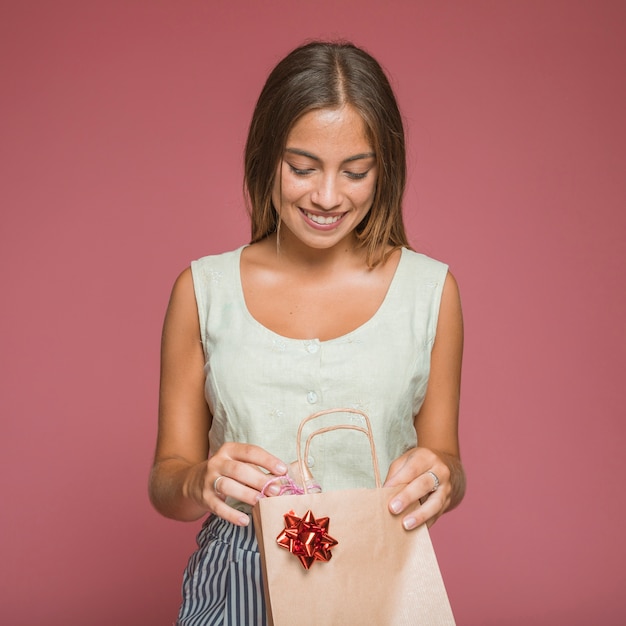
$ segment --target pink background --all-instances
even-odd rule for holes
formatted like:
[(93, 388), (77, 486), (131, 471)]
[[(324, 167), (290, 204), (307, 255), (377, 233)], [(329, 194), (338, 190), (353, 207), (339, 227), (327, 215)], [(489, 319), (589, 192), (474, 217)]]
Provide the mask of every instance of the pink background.
[(248, 226), (241, 199), (241, 158), (249, 116), (267, 72), (282, 55), (309, 37), (346, 37), (367, 48), (389, 69), (407, 122), (411, 176), (406, 198), (407, 222), (414, 247), (450, 263), (462, 287), (467, 332), (461, 435), (470, 488), (462, 507), (440, 521), (431, 532), (459, 625), (614, 625), (626, 623), (624, 426), (626, 171), (626, 6), (625, 2), (561, 0), (493, 1), (193, 1), (25, 1), (0, 4), (0, 266), (1, 270), (0, 509), (0, 622), (13, 626), (169, 625), (176, 616), (181, 575), (199, 525), (165, 521), (150, 508), (145, 489), (155, 439), (160, 328), (173, 279), (194, 257), (235, 247), (247, 240)]

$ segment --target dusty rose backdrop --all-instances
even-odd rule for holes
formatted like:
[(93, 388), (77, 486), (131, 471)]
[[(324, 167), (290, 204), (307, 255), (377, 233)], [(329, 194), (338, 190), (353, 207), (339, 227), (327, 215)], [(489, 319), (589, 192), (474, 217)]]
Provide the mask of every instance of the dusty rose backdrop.
[(467, 333), (461, 434), (470, 487), (463, 507), (438, 522), (432, 534), (458, 623), (467, 626), (625, 624), (626, 600), (623, 592), (626, 518), (624, 443), (626, 164), (626, 3), (619, 1), (385, 1), (179, 1), (25, 2), (0, 3), (0, 270), (2, 274), (0, 412), (0, 622), (13, 626), (170, 625), (176, 616), (181, 575), (199, 525), (170, 522), (158, 516), (147, 503), (146, 486), (156, 429), (160, 326), (173, 279), (194, 258), (245, 243), (248, 231), (241, 199), (241, 157), (249, 116), (267, 71), (287, 51), (309, 37), (346, 37), (369, 49), (390, 71), (408, 127), (411, 178), (405, 204), (413, 247), (450, 263), (462, 287)]

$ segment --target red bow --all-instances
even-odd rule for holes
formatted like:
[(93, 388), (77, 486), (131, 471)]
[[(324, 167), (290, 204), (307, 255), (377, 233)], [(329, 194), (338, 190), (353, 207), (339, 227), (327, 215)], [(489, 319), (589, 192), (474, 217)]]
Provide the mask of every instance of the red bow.
[(316, 519), (310, 510), (301, 518), (296, 516), (292, 510), (284, 515), (285, 529), (277, 536), (277, 543), (287, 549), (299, 559), (305, 569), (309, 569), (315, 560), (329, 561), (332, 555), (330, 549), (339, 543), (328, 534), (329, 518), (325, 517)]

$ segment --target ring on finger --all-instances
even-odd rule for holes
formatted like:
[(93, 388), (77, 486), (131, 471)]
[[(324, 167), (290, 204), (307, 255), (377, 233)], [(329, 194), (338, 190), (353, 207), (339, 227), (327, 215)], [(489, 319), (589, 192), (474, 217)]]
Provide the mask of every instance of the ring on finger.
[(219, 481), (223, 479), (225, 477), (221, 475), (220, 474), (215, 480), (213, 484), (213, 489), (217, 496), (222, 496), (224, 495), (219, 489)]
[(433, 477), (434, 484), (431, 490), (431, 493), (434, 493), (439, 488), (440, 484), (439, 478), (438, 477), (434, 472), (429, 470), (429, 471), (425, 472), (429, 474)]

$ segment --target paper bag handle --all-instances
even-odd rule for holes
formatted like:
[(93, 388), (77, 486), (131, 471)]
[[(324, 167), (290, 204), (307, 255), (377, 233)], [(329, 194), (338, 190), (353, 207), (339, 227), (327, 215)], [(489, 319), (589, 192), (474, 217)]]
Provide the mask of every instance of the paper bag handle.
[[(366, 414), (356, 409), (346, 408), (325, 410), (315, 413), (303, 419), (299, 426), (296, 437), (298, 462), (303, 482), (304, 493), (308, 493), (307, 481), (312, 478), (311, 474), (305, 461), (308, 457), (311, 440), (316, 436), (324, 433), (343, 429), (359, 431), (366, 435), (370, 444), (370, 448), (376, 486), (378, 489), (382, 486), (375, 446), (370, 420)], [(310, 421), (325, 415), (333, 413), (350, 413), (359, 415), (365, 420), (366, 428), (360, 426), (345, 424), (334, 425), (321, 428), (309, 434), (305, 443), (304, 457), (302, 454), (301, 442), (304, 425)]]

